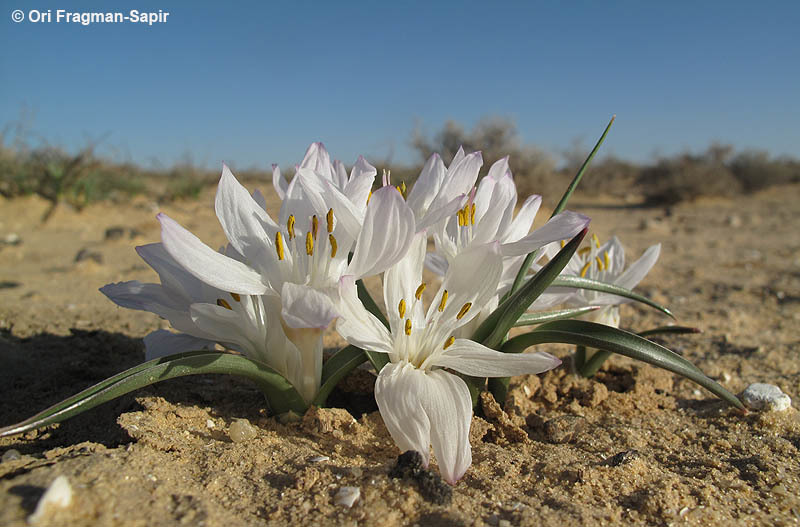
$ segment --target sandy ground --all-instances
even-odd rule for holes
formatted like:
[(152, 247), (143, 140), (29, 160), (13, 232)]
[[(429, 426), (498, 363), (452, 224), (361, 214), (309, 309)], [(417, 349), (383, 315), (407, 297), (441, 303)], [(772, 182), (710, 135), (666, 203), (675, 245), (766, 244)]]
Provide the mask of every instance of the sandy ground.
[[(218, 376), (193, 377), (162, 383), (124, 397), (60, 425), (0, 441), (0, 453), (9, 453), (0, 464), (0, 525), (24, 525), (46, 487), (60, 474), (68, 477), (74, 494), (72, 506), (48, 511), (40, 525), (414, 525), (608, 525), (626, 523), (657, 525), (795, 525), (800, 522), (799, 469), (800, 423), (797, 410), (743, 414), (724, 407), (707, 392), (671, 374), (620, 357), (611, 359), (595, 380), (576, 379), (565, 366), (545, 375), (515, 378), (504, 413), (487, 400), (472, 424), (473, 465), (444, 506), (423, 498), (415, 481), (388, 477), (398, 453), (386, 431), (368, 390), (373, 377), (364, 370), (348, 380), (333, 401), (348, 408), (316, 410), (297, 423), (281, 424), (266, 413), (260, 393), (245, 381)], [(640, 208), (631, 203), (575, 197), (571, 208), (593, 216), (592, 228), (602, 239), (617, 233), (627, 248), (630, 261), (657, 240), (663, 243), (662, 258), (638, 289), (673, 308), (680, 323), (703, 328), (701, 335), (671, 337), (663, 340), (735, 393), (754, 382), (774, 383), (795, 399), (800, 391), (800, 234), (800, 186), (787, 186), (732, 200), (713, 199), (669, 208)], [(159, 240), (155, 205), (146, 200), (93, 206), (79, 213), (62, 205), (44, 226), (38, 221), (48, 204), (35, 198), (0, 201), (0, 240), (17, 233), (19, 243), (0, 243), (0, 425), (13, 423), (143, 359), (141, 337), (165, 324), (153, 315), (117, 308), (96, 290), (108, 282), (135, 279), (153, 281), (155, 276), (133, 251), (134, 246)], [(213, 188), (198, 201), (173, 204), (163, 209), (214, 247), (224, 238), (210, 206)], [(657, 312), (637, 307), (623, 308), (623, 326), (643, 329), (667, 322)], [(247, 418), (257, 431), (252, 439), (235, 443), (228, 434), (231, 423)], [(362, 495), (352, 508), (334, 504), (334, 496), (343, 486), (358, 486)], [(571, 351), (564, 345), (542, 348), (565, 358)]]

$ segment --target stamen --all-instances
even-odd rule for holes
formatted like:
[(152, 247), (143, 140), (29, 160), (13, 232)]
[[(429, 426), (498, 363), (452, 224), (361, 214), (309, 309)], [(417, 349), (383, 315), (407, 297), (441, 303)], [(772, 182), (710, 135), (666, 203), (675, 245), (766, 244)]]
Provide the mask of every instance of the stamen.
[(319, 225), (319, 221), (316, 215), (312, 215), (312, 227), (311, 231), (314, 239), (316, 239), (318, 231)]
[(606, 251), (604, 253), (604, 259), (605, 267), (607, 270), (610, 266), (610, 258), (609, 253), (610, 252)]
[(333, 234), (329, 234), (329, 240), (331, 247), (331, 252), (330, 256), (331, 258), (335, 258), (337, 251), (338, 245), (336, 240)]
[(470, 222), (473, 226), (475, 223), (475, 217), (476, 207), (475, 203), (472, 203), (470, 211)]
[(453, 344), (455, 340), (455, 338), (454, 336), (450, 336), (446, 341), (443, 347), (443, 350), (445, 350)]
[(583, 247), (577, 251), (579, 256), (581, 256), (582, 257), (591, 252), (591, 248), (589, 247)]
[(603, 271), (604, 269), (603, 261), (601, 260), (599, 256), (598, 255), (595, 259), (597, 263), (598, 269), (599, 271)]
[(294, 224), (295, 226), (295, 219), (294, 215), (290, 215), (287, 221), (287, 227), (289, 238), (289, 240), (293, 240), (295, 237)]
[(311, 232), (308, 232), (306, 236), (306, 243), (305, 241), (307, 255), (311, 256), (313, 255), (314, 241), (313, 237)]
[(368, 195), (367, 202), (366, 201), (367, 205), (368, 205), (372, 195), (372, 192), (371, 189)]
[(600, 243), (598, 238), (596, 234), (594, 232), (592, 235), (592, 238), (595, 243), (595, 244), (598, 249), (600, 248)]
[(561, 248), (565, 247), (566, 244), (565, 240), (561, 240), (560, 243)]
[(592, 262), (590, 261), (586, 263), (581, 270), (580, 275), (581, 278), (585, 277), (588, 271), (591, 266)]
[(280, 231), (276, 231), (275, 244), (278, 259), (282, 261), (284, 258), (284, 247), (282, 235)]
[(415, 292), (415, 299), (420, 300), (423, 293), (426, 287), (426, 285), (423, 281), (418, 287)]
[(334, 215), (332, 207), (327, 213), (326, 217), (327, 223), (327, 230), (329, 234), (333, 231), (334, 223)]
[(231, 297), (237, 302), (241, 302), (241, 298), (239, 294), (235, 293), (230, 293)]
[(398, 306), (398, 310), (400, 318), (404, 318), (404, 317), (406, 310), (406, 303), (404, 299), (401, 299)]
[(233, 310), (229, 303), (225, 300), (221, 298), (218, 298), (216, 302), (217, 305), (221, 307), (225, 308), (229, 310)]
[(448, 296), (448, 291), (444, 289), (438, 309), (439, 312), (443, 312), (445, 308)]
[(401, 184), (396, 187), (396, 188), (403, 198), (405, 199), (407, 195), (407, 188), (405, 183), (404, 180)]
[(462, 227), (466, 225), (465, 219), (464, 217), (464, 213), (463, 209), (459, 209), (457, 213), (458, 223), (459, 227)]
[(405, 334), (408, 336), (410, 336), (412, 327), (412, 323), (410, 319), (406, 319), (405, 324)]
[(466, 302), (462, 307), (457, 315), (457, 320), (459, 320), (464, 317), (469, 310), (471, 308), (472, 304), (471, 302)]

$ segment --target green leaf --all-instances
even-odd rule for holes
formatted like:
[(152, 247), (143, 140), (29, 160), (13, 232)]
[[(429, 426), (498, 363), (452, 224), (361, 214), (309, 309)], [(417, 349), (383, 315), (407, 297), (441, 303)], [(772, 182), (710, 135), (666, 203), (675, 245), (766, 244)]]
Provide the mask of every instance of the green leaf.
[(324, 406), (327, 398), (338, 383), (349, 373), (354, 369), (367, 360), (367, 356), (362, 349), (356, 347), (351, 345), (343, 348), (338, 351), (327, 360), (323, 366), (322, 377), (322, 383), (320, 388), (311, 404), (319, 407)]
[(551, 287), (562, 287), (584, 289), (613, 294), (619, 296), (631, 299), (645, 304), (658, 310), (674, 319), (675, 317), (669, 309), (645, 297), (630, 290), (611, 284), (591, 279), (568, 275), (558, 276), (551, 284)]
[[(550, 217), (551, 218), (563, 211), (566, 206), (568, 201), (580, 182), (584, 174), (590, 163), (602, 144), (612, 125), (616, 116), (614, 115), (609, 122), (603, 133), (590, 153), (578, 171), (563, 195)], [(509, 295), (513, 294), (522, 286), (529, 268), (536, 259), (539, 251), (537, 250), (527, 255), (515, 278), (514, 282), (509, 292)]]
[(223, 352), (201, 351), (183, 353), (151, 360), (103, 381), (55, 405), (24, 421), (0, 429), (0, 437), (16, 434), (60, 422), (130, 392), (158, 382), (188, 375), (219, 373), (244, 377), (254, 381), (265, 395), (272, 411), (277, 414), (293, 411), (300, 414), (305, 412), (307, 405), (289, 381), (276, 371), (267, 365), (242, 356)]
[[(385, 327), (390, 328), (390, 324), (366, 288), (362, 280), (356, 281), (358, 297), (366, 309), (380, 320)], [(384, 353), (380, 353), (368, 350), (364, 350), (364, 352), (377, 373), (389, 362), (388, 356)]]
[(589, 229), (585, 228), (568, 242), (555, 256), (520, 289), (495, 309), (479, 327), (471, 338), (491, 348), (497, 348), (504, 339), (509, 330), (530, 306), (553, 281), (567, 264), (577, 249)]
[(530, 332), (513, 338), (505, 343), (502, 351), (519, 352), (530, 346), (545, 343), (563, 343), (589, 347), (608, 352), (621, 354), (673, 372), (688, 378), (737, 408), (743, 409), (742, 403), (729, 391), (708, 377), (698, 368), (682, 357), (664, 347), (637, 335), (610, 326), (579, 320), (563, 320), (543, 324)]
[(647, 337), (662, 334), (697, 334), (702, 333), (702, 330), (698, 328), (684, 326), (671, 325), (667, 326), (662, 326), (639, 332), (636, 333), (642, 337)]
[(547, 312), (525, 313), (512, 325), (516, 327), (540, 324), (557, 320), (570, 319), (575, 318), (602, 308), (602, 306), (587, 306), (585, 307), (575, 308), (559, 310)]

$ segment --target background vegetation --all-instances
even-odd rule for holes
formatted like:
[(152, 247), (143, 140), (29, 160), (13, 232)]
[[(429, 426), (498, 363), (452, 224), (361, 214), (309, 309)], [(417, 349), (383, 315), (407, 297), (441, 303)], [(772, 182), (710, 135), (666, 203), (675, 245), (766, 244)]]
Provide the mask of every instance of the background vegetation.
[[(9, 142), (0, 134), (0, 195), (8, 198), (36, 194), (50, 201), (53, 205), (43, 219), (47, 219), (59, 203), (66, 203), (78, 209), (98, 200), (124, 201), (136, 195), (145, 195), (159, 202), (196, 198), (204, 187), (217, 181), (219, 172), (197, 168), (190, 162), (184, 162), (167, 169), (147, 169), (129, 162), (122, 163), (96, 156), (95, 145), (89, 145), (77, 153), (69, 153), (60, 148), (47, 145), (32, 147), (18, 137)], [(607, 155), (595, 160), (580, 190), (589, 195), (601, 194), (636, 201), (650, 206), (667, 205), (702, 196), (728, 196), (744, 192), (752, 192), (774, 185), (800, 182), (800, 161), (792, 158), (773, 158), (767, 152), (748, 150), (737, 152), (729, 145), (713, 144), (700, 153), (687, 152), (668, 157), (660, 157), (649, 163), (635, 163)], [(499, 118), (487, 118), (468, 131), (457, 122), (449, 121), (432, 138), (416, 130), (410, 142), (420, 157), (416, 166), (401, 166), (377, 162), (378, 170), (390, 169), (394, 182), (406, 181), (408, 185), (416, 178), (425, 159), (433, 152), (439, 152), (448, 163), (461, 144), (467, 151), (482, 150), (485, 167), (504, 156), (510, 156), (510, 165), (520, 192), (542, 194), (545, 200), (558, 198), (588, 152), (578, 145), (556, 155), (532, 145), (522, 144), (513, 121)], [(238, 176), (247, 181), (271, 181), (271, 171), (252, 170), (236, 172)]]

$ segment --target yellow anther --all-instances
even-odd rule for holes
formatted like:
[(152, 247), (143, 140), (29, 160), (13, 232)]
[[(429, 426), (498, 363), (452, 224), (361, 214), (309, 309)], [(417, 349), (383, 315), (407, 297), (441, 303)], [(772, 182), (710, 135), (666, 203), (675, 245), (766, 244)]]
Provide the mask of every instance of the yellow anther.
[(294, 226), (295, 224), (295, 217), (292, 215), (290, 215), (287, 221), (287, 227), (289, 238), (289, 240), (293, 240), (295, 236)]
[(599, 256), (598, 255), (595, 259), (596, 263), (597, 263), (598, 269), (599, 271), (603, 271), (604, 269), (603, 261), (601, 260)]
[(314, 239), (316, 239), (319, 227), (319, 221), (316, 215), (312, 215), (312, 227), (311, 231)]
[(336, 256), (338, 245), (336, 240), (333, 234), (329, 234), (329, 240), (331, 247), (331, 252), (330, 257), (333, 258)]
[(221, 298), (217, 299), (216, 304), (221, 307), (228, 309), (228, 310), (232, 310), (232, 308), (229, 303), (225, 300)]
[(412, 327), (412, 323), (410, 319), (406, 319), (405, 324), (405, 334), (408, 336), (410, 336)]
[(455, 340), (455, 338), (454, 336), (450, 336), (446, 341), (443, 347), (443, 350), (445, 350), (453, 344)]
[(420, 300), (423, 293), (426, 287), (426, 285), (423, 281), (418, 287), (415, 292), (415, 299)]
[(607, 270), (610, 266), (610, 258), (609, 253), (610, 252), (606, 251), (604, 253), (604, 259), (605, 267)]
[(284, 252), (284, 247), (282, 235), (280, 231), (277, 231), (275, 238), (275, 245), (278, 258), (281, 262), (284, 258), (285, 253)]
[(371, 189), (368, 195), (367, 202), (366, 200), (367, 205), (368, 205), (372, 195), (372, 192)]
[(311, 232), (308, 232), (306, 236), (306, 251), (309, 256), (313, 255), (314, 241), (313, 237)]
[(577, 251), (578, 253), (578, 255), (582, 257), (591, 252), (591, 248), (589, 247), (583, 247)]
[(590, 261), (586, 263), (581, 270), (580, 275), (581, 278), (585, 277), (588, 271), (591, 266), (592, 262)]
[(443, 312), (445, 308), (448, 296), (448, 291), (444, 290), (442, 295), (438, 309), (439, 312)]
[(470, 211), (470, 222), (473, 226), (475, 223), (475, 217), (476, 207), (475, 203), (472, 203)]
[(398, 310), (400, 318), (404, 318), (404, 317), (406, 310), (406, 303), (404, 299), (401, 299), (398, 305)]
[(235, 293), (230, 293), (231, 297), (237, 302), (241, 302), (241, 298), (239, 294)]
[(327, 213), (326, 215), (327, 225), (327, 230), (329, 234), (333, 231), (334, 223), (334, 215), (332, 207)]
[(471, 302), (466, 302), (462, 307), (457, 315), (457, 320), (459, 320), (464, 317), (469, 310), (471, 308), (472, 304)]
[(460, 228), (461, 227), (465, 226), (465, 224), (464, 211), (460, 209), (457, 213), (458, 224)]
[(596, 234), (594, 232), (592, 235), (592, 238), (595, 243), (595, 244), (598, 249), (600, 248), (600, 243), (598, 238)]
[(565, 240), (561, 240), (560, 243), (561, 248), (565, 247), (566, 244)]
[(403, 197), (405, 199), (407, 195), (407, 187), (404, 181), (401, 184), (396, 187), (397, 189)]

